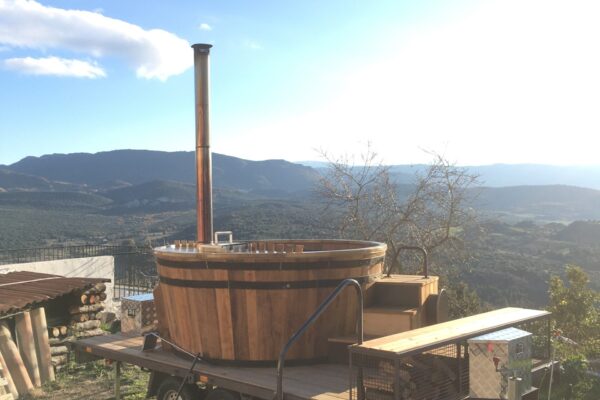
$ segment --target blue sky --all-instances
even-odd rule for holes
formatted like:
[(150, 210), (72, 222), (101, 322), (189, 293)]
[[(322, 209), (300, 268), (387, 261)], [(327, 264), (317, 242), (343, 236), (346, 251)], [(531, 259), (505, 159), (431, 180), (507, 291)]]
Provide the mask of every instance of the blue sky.
[(122, 148), (165, 150), (192, 150), (194, 146), (192, 43), (212, 42), (212, 151), (253, 159), (282, 158), (290, 160), (318, 159), (315, 148), (337, 153), (360, 153), (369, 141), (388, 163), (415, 163), (429, 160), (426, 150), (440, 152), (459, 164), (519, 163), (597, 164), (600, 98), (600, 26), (600, 5), (595, 1), (512, 0), (410, 1), (89, 1), (0, 1), (0, 163), (9, 164), (29, 155), (101, 151)]

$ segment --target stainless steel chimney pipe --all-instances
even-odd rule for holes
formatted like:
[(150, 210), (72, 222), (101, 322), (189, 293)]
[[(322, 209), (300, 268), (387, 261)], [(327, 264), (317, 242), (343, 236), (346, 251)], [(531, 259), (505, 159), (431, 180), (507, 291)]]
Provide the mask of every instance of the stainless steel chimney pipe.
[(197, 242), (207, 244), (212, 243), (213, 231), (212, 190), (212, 165), (210, 148), (209, 91), (209, 57), (211, 44), (195, 44), (191, 46), (194, 51), (195, 86), (196, 144), (197, 222)]

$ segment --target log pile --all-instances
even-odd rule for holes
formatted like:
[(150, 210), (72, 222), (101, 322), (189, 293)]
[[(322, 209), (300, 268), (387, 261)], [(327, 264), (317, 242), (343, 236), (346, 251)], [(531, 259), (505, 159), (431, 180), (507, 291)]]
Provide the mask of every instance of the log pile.
[[(437, 400), (458, 398), (457, 385), (458, 376), (456, 359), (449, 357), (430, 355), (422, 355), (413, 357), (404, 357), (400, 363), (397, 371), (393, 361), (383, 360), (379, 361), (376, 368), (363, 368), (363, 381), (367, 400), (392, 400), (398, 398), (404, 400), (417, 400), (422, 399)], [(397, 390), (398, 397), (394, 397)]]
[(68, 316), (61, 322), (49, 328), (51, 360), (52, 365), (57, 371), (63, 368), (69, 362), (69, 354), (71, 342), (81, 338), (103, 335), (106, 333), (101, 329), (100, 314), (104, 309), (104, 302), (106, 299), (106, 284), (99, 283), (89, 289), (75, 294), (75, 299), (68, 309)]

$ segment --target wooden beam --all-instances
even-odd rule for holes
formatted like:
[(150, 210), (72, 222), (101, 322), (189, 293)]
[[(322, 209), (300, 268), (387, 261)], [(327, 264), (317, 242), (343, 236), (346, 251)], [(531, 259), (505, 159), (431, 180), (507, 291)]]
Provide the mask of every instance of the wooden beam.
[(42, 306), (31, 311), (31, 317), (35, 343), (38, 356), (38, 363), (40, 372), (40, 376), (42, 384), (55, 380), (54, 370), (51, 364), (51, 358), (48, 334), (48, 329), (46, 321), (45, 310)]
[(30, 378), (33, 384), (37, 387), (41, 387), (41, 382), (39, 370), (38, 359), (36, 350), (30, 313), (26, 311), (15, 316), (15, 324), (16, 334), (19, 351), (27, 369)]
[(0, 320), (0, 351), (3, 355), (7, 365), (7, 369), (10, 373), (17, 390), (21, 394), (26, 394), (32, 391), (34, 386), (29, 376), (26, 368), (16, 345), (12, 339), (12, 336), (6, 322)]
[(1, 352), (0, 353), (0, 365), (2, 368), (2, 375), (3, 377), (7, 382), (8, 389), (15, 399), (18, 398), (18, 391), (15, 385), (7, 365)]

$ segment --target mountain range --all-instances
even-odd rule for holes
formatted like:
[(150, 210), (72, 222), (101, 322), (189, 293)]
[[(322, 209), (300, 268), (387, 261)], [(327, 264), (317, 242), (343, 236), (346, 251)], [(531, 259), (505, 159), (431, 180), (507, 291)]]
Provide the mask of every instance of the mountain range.
[[(66, 189), (68, 185), (77, 185), (93, 189), (106, 189), (161, 180), (195, 184), (195, 156), (193, 152), (171, 152), (136, 150), (117, 150), (92, 154), (87, 153), (55, 154), (38, 157), (27, 157), (9, 166), (0, 166), (0, 186), (7, 190), (14, 189), (21, 185), (23, 189), (54, 190)], [(284, 192), (309, 189), (317, 176), (317, 172), (312, 168), (281, 160), (251, 161), (225, 155), (213, 153), (213, 180), (216, 187), (236, 188), (242, 190), (280, 190)]]
[[(193, 209), (195, 198), (195, 157), (193, 152), (170, 152), (139, 150), (117, 150), (95, 153), (54, 154), (37, 157), (27, 157), (13, 164), (0, 166), (0, 193), (0, 204), (56, 205), (61, 202), (85, 206), (86, 202), (107, 207), (114, 213), (137, 210), (142, 212)], [(495, 165), (489, 166), (466, 167), (471, 172), (480, 174), (480, 180), (485, 186), (472, 189), (474, 208), (496, 215), (514, 219), (537, 219), (547, 221), (571, 221), (579, 219), (600, 219), (600, 191), (593, 189), (600, 186), (600, 167), (564, 167), (537, 165)], [(213, 152), (213, 182), (216, 202), (226, 204), (255, 199), (291, 199), (308, 198), (324, 167), (323, 163), (293, 163), (283, 160), (250, 161)], [(424, 165), (395, 165), (390, 169), (405, 191), (409, 191), (414, 174), (424, 170)], [(86, 200), (81, 199), (84, 193), (94, 197)]]

